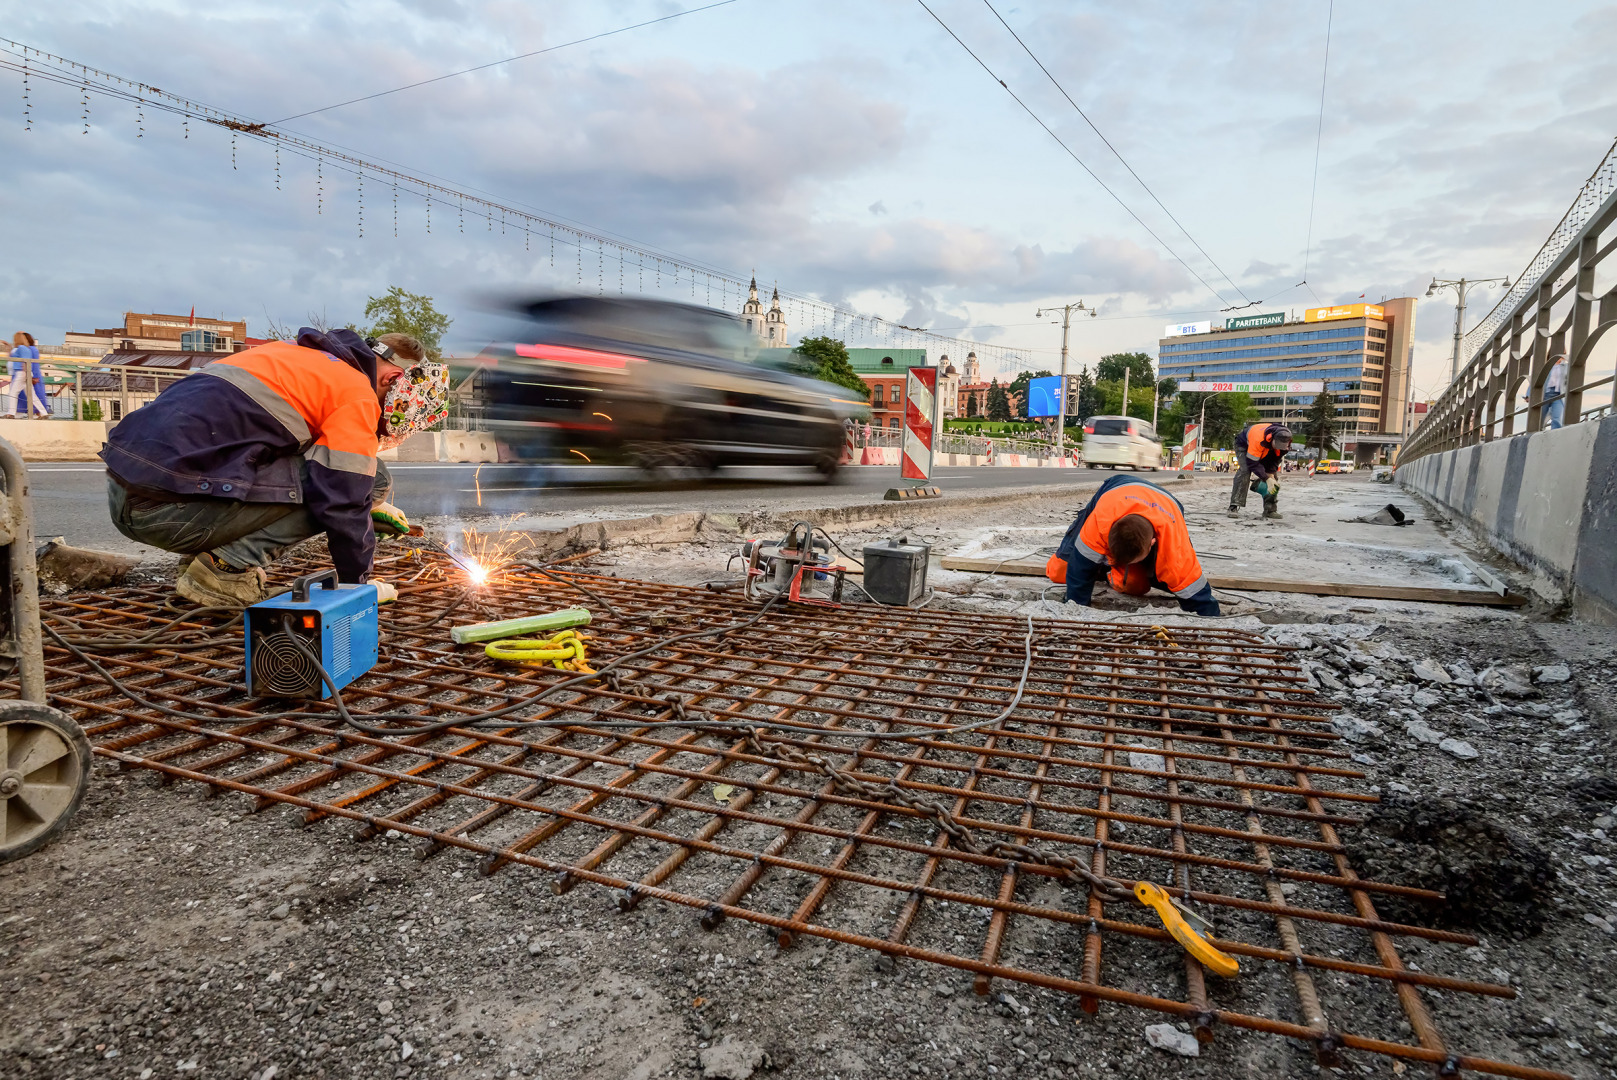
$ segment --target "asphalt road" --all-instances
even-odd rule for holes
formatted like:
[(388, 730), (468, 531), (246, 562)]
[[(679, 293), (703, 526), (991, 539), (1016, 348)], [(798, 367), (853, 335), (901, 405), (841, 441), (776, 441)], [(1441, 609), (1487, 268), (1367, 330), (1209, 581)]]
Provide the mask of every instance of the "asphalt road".
[[(813, 471), (771, 468), (730, 468), (702, 480), (648, 483), (633, 470), (618, 467), (430, 464), (391, 465), (395, 481), (393, 502), (414, 519), (442, 516), (466, 520), (523, 512), (611, 512), (615, 516), (692, 511), (728, 512), (769, 507), (850, 505), (880, 500), (886, 490), (900, 483), (897, 467), (866, 466), (843, 469), (834, 481), (825, 484)], [(64, 536), (71, 544), (121, 551), (141, 550), (116, 531), (107, 515), (105, 469), (94, 463), (47, 463), (30, 466), (36, 537)], [(950, 492), (982, 494), (1010, 488), (1092, 486), (1111, 473), (1083, 469), (965, 467), (937, 469), (932, 481)]]

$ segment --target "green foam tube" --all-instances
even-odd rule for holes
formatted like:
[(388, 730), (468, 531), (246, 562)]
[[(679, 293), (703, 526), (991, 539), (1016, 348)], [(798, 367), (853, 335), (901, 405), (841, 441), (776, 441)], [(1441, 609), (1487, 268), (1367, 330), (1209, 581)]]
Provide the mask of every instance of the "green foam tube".
[(587, 625), (591, 622), (591, 612), (584, 608), (569, 608), (546, 614), (463, 626), (451, 627), (450, 634), (452, 641), (457, 644), (476, 643), (540, 633), (550, 634), (566, 628)]

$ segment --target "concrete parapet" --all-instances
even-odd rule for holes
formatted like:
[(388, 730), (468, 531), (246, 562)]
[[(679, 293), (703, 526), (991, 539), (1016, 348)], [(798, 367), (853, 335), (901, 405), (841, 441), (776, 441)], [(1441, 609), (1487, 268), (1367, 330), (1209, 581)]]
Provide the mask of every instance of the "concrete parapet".
[(110, 422), (45, 419), (0, 419), (0, 436), (12, 444), (27, 462), (86, 461), (94, 460), (103, 447), (111, 426)]
[(1604, 419), (1425, 456), (1398, 467), (1397, 482), (1465, 519), (1498, 550), (1542, 573), (1552, 587), (1570, 600), (1576, 615), (1594, 621), (1617, 624), (1617, 419)]

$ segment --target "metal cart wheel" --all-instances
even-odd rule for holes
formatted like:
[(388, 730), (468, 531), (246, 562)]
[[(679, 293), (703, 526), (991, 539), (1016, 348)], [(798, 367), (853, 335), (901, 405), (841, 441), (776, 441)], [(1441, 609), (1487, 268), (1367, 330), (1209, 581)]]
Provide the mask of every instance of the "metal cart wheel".
[(91, 753), (87, 739), (77, 723), (51, 707), (32, 702), (0, 701), (0, 864), (18, 859), (44, 846), (64, 830), (84, 797), (90, 775)]

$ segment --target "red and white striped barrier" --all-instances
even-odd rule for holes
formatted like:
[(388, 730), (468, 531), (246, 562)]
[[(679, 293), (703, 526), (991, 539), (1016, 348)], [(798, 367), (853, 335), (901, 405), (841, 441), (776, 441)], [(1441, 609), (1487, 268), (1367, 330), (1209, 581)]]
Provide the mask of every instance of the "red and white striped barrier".
[(933, 462), (934, 431), (938, 423), (937, 367), (912, 367), (907, 370), (903, 451), (901, 475), (904, 479), (925, 480), (930, 478)]
[(1193, 471), (1199, 451), (1199, 440), (1200, 434), (1199, 425), (1187, 423), (1184, 429), (1182, 444), (1180, 471)]

